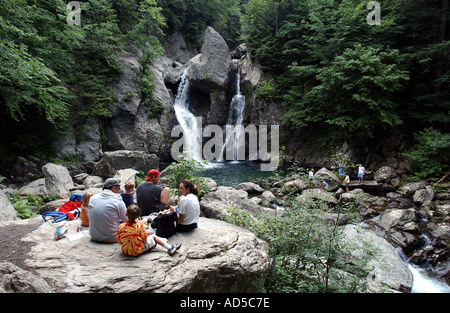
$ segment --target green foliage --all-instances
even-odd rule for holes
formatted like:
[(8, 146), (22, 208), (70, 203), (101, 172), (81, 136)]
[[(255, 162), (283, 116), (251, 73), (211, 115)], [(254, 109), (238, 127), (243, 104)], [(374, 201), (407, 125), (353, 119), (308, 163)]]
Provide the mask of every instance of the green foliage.
[(17, 216), (22, 219), (34, 218), (38, 210), (45, 202), (53, 201), (61, 198), (57, 195), (46, 195), (42, 197), (38, 195), (32, 194), (21, 195), (19, 194), (11, 194), (7, 196), (9, 200), (16, 210), (17, 212)]
[(441, 132), (432, 128), (428, 128), (420, 132), (414, 136), (417, 142), (415, 148), (409, 152), (404, 153), (404, 156), (408, 157), (412, 162), (416, 177), (420, 179), (425, 179), (431, 177), (442, 177), (450, 171), (450, 165), (448, 152), (450, 149), (450, 133), (441, 133)]
[[(288, 111), (282, 118), (283, 124), (292, 130), (315, 139), (331, 141), (365, 141), (366, 147), (372, 137), (376, 143), (394, 128), (413, 129), (417, 131), (430, 126), (445, 130), (450, 120), (449, 108), (450, 76), (449, 60), (450, 33), (448, 29), (450, 14), (444, 15), (440, 1), (419, 1), (407, 0), (397, 1), (379, 0), (382, 12), (380, 25), (370, 25), (365, 21), (369, 12), (366, 8), (368, 1), (360, 0), (279, 0), (249, 0), (244, 9), (242, 20), (246, 43), (253, 57), (258, 60), (263, 70), (271, 74), (271, 83), (262, 83), (257, 96), (284, 103)], [(447, 30), (438, 27), (444, 26), (444, 16), (446, 20)]]
[(181, 180), (186, 179), (190, 180), (195, 185), (198, 187), (200, 196), (205, 196), (211, 191), (207, 184), (207, 179), (200, 175), (206, 170), (203, 163), (206, 162), (195, 161), (197, 160), (183, 158), (183, 159), (177, 162), (172, 162), (165, 170), (169, 173), (164, 178), (172, 192), (176, 195), (179, 195), (178, 191), (179, 185)]
[(37, 208), (43, 204), (43, 199), (36, 195), (30, 194), (23, 196), (17, 194), (9, 196), (9, 200), (16, 210), (18, 218), (24, 219), (33, 218), (36, 214)]
[(140, 61), (146, 71), (146, 66), (151, 64), (152, 60), (163, 54), (164, 50), (156, 37), (163, 35), (163, 31), (160, 29), (165, 25), (165, 21), (161, 12), (162, 8), (158, 7), (155, 0), (143, 0), (139, 7), (139, 23), (136, 24), (133, 30), (128, 33), (128, 38), (130, 39), (142, 49), (144, 54)]
[(146, 71), (142, 77), (141, 78), (141, 85), (139, 91), (141, 92), (142, 102), (142, 103), (146, 105), (150, 105), (152, 101), (154, 88), (155, 88), (154, 77), (153, 73), (150, 71)]
[[(6, 106), (7, 112), (11, 118), (17, 121), (22, 121), (28, 119), (27, 112), (29, 107), (36, 107), (40, 115), (53, 125), (58, 127), (67, 120), (69, 113), (69, 92), (66, 87), (62, 86), (60, 78), (43, 60), (43, 47), (48, 39), (39, 35), (40, 19), (45, 19), (40, 14), (40, 10), (35, 7), (26, 6), (25, 1), (11, 1), (1, 0), (0, 6), (0, 102)], [(49, 12), (45, 21), (54, 24), (58, 16)]]
[(240, 18), (241, 14), (240, 5), (240, 0), (157, 0), (158, 5), (163, 9), (162, 13), (165, 17), (167, 21), (166, 33), (170, 34), (176, 31), (182, 32), (188, 46), (196, 48), (201, 48), (201, 44), (200, 40), (207, 26), (211, 26), (223, 36), (230, 46), (236, 45), (239, 41), (240, 37)]
[(110, 116), (109, 106), (114, 102), (114, 97), (111, 90), (104, 86), (110, 86), (119, 78), (122, 71), (121, 64), (116, 54), (121, 50), (121, 44), (122, 36), (117, 23), (117, 16), (110, 2), (106, 0), (93, 0), (88, 2), (80, 2), (82, 11), (81, 22), (81, 29), (83, 32), (83, 39), (77, 41), (79, 47), (73, 52), (76, 62), (75, 73), (72, 84), (73, 90), (77, 97), (77, 101), (73, 104), (73, 111), (81, 118), (88, 116), (99, 116), (101, 117)]
[(271, 80), (267, 81), (266, 80), (262, 81), (259, 87), (256, 91), (256, 93), (259, 97), (267, 99), (271, 99), (273, 98), (275, 94), (274, 81), (272, 78)]
[[(346, 49), (342, 55), (335, 58), (330, 65), (319, 70), (316, 78), (319, 84), (303, 95), (298, 103), (290, 107), (289, 112), (283, 119), (296, 125), (299, 121), (303, 124), (325, 123), (350, 132), (362, 132), (372, 137), (375, 128), (386, 128), (398, 125), (402, 122), (396, 110), (397, 105), (394, 94), (402, 88), (402, 82), (408, 79), (407, 72), (400, 69), (396, 63), (399, 55), (398, 51), (383, 52), (373, 48), (365, 48), (358, 44), (352, 49)], [(295, 64), (290, 67), (295, 70)]]
[[(346, 261), (352, 247), (342, 241), (342, 230), (334, 223), (327, 222), (323, 219), (323, 215), (330, 210), (324, 203), (315, 203), (309, 206), (301, 205), (293, 201), (290, 208), (280, 216), (276, 215), (264, 215), (258, 218), (253, 217), (248, 211), (232, 207), (226, 209), (230, 216), (224, 218), (228, 221), (249, 229), (258, 237), (268, 242), (270, 246), (270, 257), (272, 261), (270, 270), (266, 283), (266, 289), (270, 292), (358, 292), (366, 290), (365, 279), (367, 275), (367, 264), (370, 259), (369, 257), (359, 260), (359, 264), (350, 267)], [(334, 213), (341, 214), (345, 213), (356, 217), (357, 206), (351, 204), (336, 209)]]

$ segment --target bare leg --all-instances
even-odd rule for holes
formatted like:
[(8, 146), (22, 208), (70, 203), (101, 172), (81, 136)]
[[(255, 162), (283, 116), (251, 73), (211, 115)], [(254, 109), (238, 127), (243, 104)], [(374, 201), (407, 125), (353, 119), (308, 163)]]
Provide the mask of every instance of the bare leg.
[(162, 190), (161, 194), (160, 201), (165, 204), (169, 201), (170, 195), (170, 189), (167, 187), (166, 187)]
[(155, 235), (152, 235), (153, 238), (156, 243), (163, 247), (165, 246), (165, 244), (160, 238)]

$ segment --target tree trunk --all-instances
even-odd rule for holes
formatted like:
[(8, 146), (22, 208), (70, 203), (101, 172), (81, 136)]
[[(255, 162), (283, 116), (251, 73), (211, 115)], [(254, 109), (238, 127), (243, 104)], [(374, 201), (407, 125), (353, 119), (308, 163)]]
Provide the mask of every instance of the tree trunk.
[[(279, 9), (281, 0), (276, 0), (276, 4), (275, 21), (275, 34), (277, 34), (279, 30)], [(449, 0), (445, 0), (447, 1)]]
[[(446, 22), (448, 12), (449, 4), (449, 0), (443, 0), (442, 4), (442, 12), (440, 24), (439, 41), (440, 42), (444, 42), (445, 40)], [(436, 94), (441, 92), (442, 83), (438, 80), (442, 77), (443, 73), (444, 62), (442, 53), (439, 53), (437, 61), (436, 78), (436, 86), (435, 90)]]

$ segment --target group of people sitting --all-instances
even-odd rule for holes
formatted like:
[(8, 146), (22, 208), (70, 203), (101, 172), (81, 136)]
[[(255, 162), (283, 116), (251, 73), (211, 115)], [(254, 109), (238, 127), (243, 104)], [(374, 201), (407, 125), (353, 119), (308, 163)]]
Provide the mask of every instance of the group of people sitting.
[(170, 191), (167, 187), (163, 189), (157, 185), (160, 179), (159, 170), (153, 169), (148, 172), (145, 183), (139, 184), (136, 190), (136, 204), (133, 196), (134, 184), (126, 182), (125, 187), (125, 192), (122, 193), (120, 180), (113, 178), (109, 178), (105, 181), (102, 192), (98, 194), (94, 194), (87, 192), (83, 195), (80, 216), (83, 226), (88, 226), (90, 236), (92, 241), (110, 243), (119, 242), (123, 253), (132, 256), (136, 256), (153, 249), (158, 245), (165, 248), (171, 256), (181, 247), (180, 243), (170, 245), (153, 233), (150, 226), (147, 230), (142, 218), (153, 214), (176, 214), (176, 232), (186, 232), (195, 229), (200, 215), (200, 205), (197, 197), (199, 192), (196, 186), (190, 180), (181, 180), (179, 187), (180, 198), (177, 207), (172, 206), (168, 209), (164, 210), (170, 196)]

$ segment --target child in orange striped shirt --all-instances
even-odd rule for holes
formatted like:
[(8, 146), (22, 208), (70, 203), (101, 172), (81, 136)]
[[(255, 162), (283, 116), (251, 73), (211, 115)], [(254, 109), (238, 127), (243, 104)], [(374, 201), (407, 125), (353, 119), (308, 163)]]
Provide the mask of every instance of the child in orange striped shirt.
[(128, 221), (125, 222), (119, 225), (116, 237), (121, 245), (122, 252), (127, 255), (132, 256), (138, 256), (144, 252), (153, 250), (156, 246), (158, 244), (166, 249), (171, 256), (180, 248), (181, 244), (170, 245), (163, 242), (161, 238), (158, 237), (151, 232), (146, 232), (144, 224), (137, 219), (141, 214), (141, 210), (137, 204), (131, 204), (127, 209), (127, 213)]

